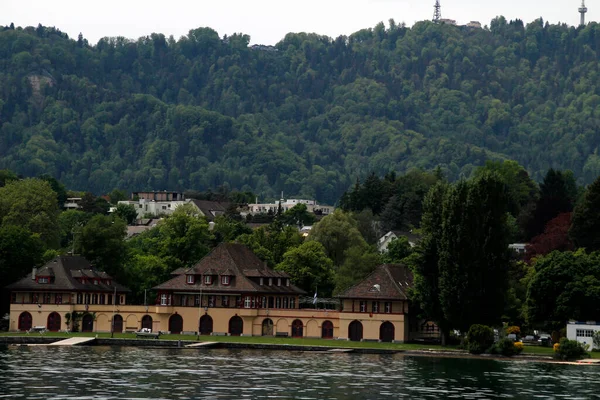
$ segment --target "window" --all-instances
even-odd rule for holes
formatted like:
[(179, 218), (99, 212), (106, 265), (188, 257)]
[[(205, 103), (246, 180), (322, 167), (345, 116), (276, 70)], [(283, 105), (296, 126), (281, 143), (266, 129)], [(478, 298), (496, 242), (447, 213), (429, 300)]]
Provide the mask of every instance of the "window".
[(84, 304), (90, 304), (90, 294), (88, 293), (86, 293), (84, 299)]
[(577, 329), (576, 332), (576, 336), (579, 337), (593, 337), (594, 333), (594, 330), (588, 329)]
[(250, 308), (251, 304), (251, 297), (249, 296), (247, 296), (245, 297), (244, 308)]
[(94, 281), (94, 285), (98, 285), (99, 283), (99, 282), (96, 278)]
[(35, 293), (31, 293), (30, 296), (32, 304), (33, 303), (38, 303), (39, 301), (39, 294)]
[(274, 299), (271, 295), (268, 299), (268, 308), (274, 308)]
[(262, 277), (261, 277), (259, 281), (259, 284), (262, 286), (264, 283), (264, 281)]
[(276, 297), (276, 303), (275, 308), (281, 308), (281, 299), (280, 297)]
[(164, 306), (167, 305), (167, 296), (166, 294), (162, 294), (161, 296), (161, 300), (160, 305)]
[(215, 307), (216, 303), (216, 296), (212, 295), (210, 296), (208, 296), (208, 307)]
[(290, 301), (289, 308), (294, 309), (295, 309), (295, 298), (291, 297), (293, 298), (290, 298)]
[(277, 285), (277, 286), (281, 286), (281, 278), (278, 278)]
[(212, 283), (212, 276), (208, 275), (205, 275), (204, 279), (204, 283), (207, 285), (213, 284)]
[(62, 304), (62, 294), (55, 294), (55, 304)]
[(261, 298), (261, 302), (260, 307), (262, 308), (266, 308), (267, 304), (267, 300), (266, 296), (264, 296)]
[(230, 283), (230, 277), (228, 276), (222, 276), (221, 279), (221, 284), (224, 285), (229, 285)]
[(113, 303), (113, 296), (114, 295), (110, 294), (109, 293), (108, 298), (107, 304), (112, 305)]
[(251, 300), (251, 308), (256, 308), (257, 304), (256, 299), (257, 298), (253, 296)]
[(125, 304), (125, 298), (122, 294), (120, 297), (119, 295), (119, 303), (117, 304)]
[(385, 302), (384, 306), (385, 308), (385, 313), (391, 313), (392, 311), (392, 303), (390, 302)]
[(287, 310), (288, 306), (288, 299), (289, 298), (285, 297), (283, 299), (283, 308), (286, 308)]
[(195, 295), (194, 303), (196, 307), (200, 306), (200, 295)]
[(364, 301), (360, 301), (360, 312), (366, 312), (367, 305), (366, 303), (368, 302)]
[(372, 313), (378, 313), (379, 311), (379, 302), (377, 301), (373, 301), (372, 304)]
[(97, 294), (93, 294), (92, 297), (92, 304), (98, 304), (98, 296)]
[(187, 280), (186, 279), (187, 284), (194, 284), (195, 282), (194, 275), (190, 275), (192, 274), (186, 276)]
[(111, 280), (106, 280), (106, 285), (110, 285), (109, 286), (111, 285)]
[(12, 292), (14, 293), (11, 293), (11, 303), (16, 303), (17, 299), (17, 297), (16, 293)]
[(222, 306), (225, 307), (229, 307), (229, 296), (222, 296)]
[(47, 277), (39, 277), (38, 279), (38, 283), (42, 284), (46, 284), (49, 283), (49, 278)]
[(106, 298), (105, 294), (100, 294), (99, 299), (99, 304), (106, 304)]
[(49, 304), (51, 301), (51, 294), (49, 293), (44, 293), (43, 296), (43, 303), (45, 304)]
[(290, 278), (286, 279), (286, 286), (288, 286), (289, 288), (290, 284), (290, 279), (288, 279)]
[(166, 210), (167, 207), (163, 205), (162, 208), (164, 210)]
[(269, 278), (269, 284), (268, 282), (269, 286), (272, 286), (272, 278)]

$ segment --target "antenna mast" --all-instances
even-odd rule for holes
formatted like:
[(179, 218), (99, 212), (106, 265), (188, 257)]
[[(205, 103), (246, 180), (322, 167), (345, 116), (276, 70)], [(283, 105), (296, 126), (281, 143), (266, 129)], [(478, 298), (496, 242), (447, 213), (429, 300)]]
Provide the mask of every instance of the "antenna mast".
[(580, 26), (585, 26), (585, 14), (587, 11), (588, 10), (586, 6), (585, 5), (585, 0), (582, 0), (582, 2), (581, 6), (578, 10), (580, 14)]
[(436, 0), (434, 7), (433, 22), (435, 23), (439, 23), (441, 19), (441, 10), (440, 1), (438, 0)]

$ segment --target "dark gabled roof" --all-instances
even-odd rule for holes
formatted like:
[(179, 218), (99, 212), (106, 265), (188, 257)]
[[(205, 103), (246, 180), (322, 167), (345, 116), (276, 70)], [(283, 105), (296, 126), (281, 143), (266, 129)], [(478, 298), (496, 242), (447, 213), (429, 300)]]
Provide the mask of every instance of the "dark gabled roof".
[[(409, 268), (401, 264), (384, 264), (378, 266), (370, 275), (338, 296), (340, 298), (371, 299), (402, 300), (408, 300), (407, 290), (412, 286), (413, 280), (413, 275)], [(376, 289), (375, 285), (379, 285), (379, 290)]]
[[(284, 280), (279, 287), (276, 280), (270, 287), (268, 283), (268, 278), (290, 278), (287, 273), (272, 270), (249, 249), (245, 245), (232, 243), (222, 243), (214, 249), (194, 266), (183, 273), (155, 287), (156, 290), (184, 291), (197, 292), (201, 291), (240, 293), (244, 292), (263, 293), (300, 294), (306, 293), (294, 285), (286, 286)], [(202, 279), (196, 279), (195, 284), (188, 284), (185, 276), (186, 274), (203, 275), (228, 275), (233, 277), (228, 285), (222, 285), (220, 279), (215, 280), (209, 285), (205, 285)], [(261, 285), (249, 278), (266, 278)]]
[(204, 215), (208, 221), (213, 221), (216, 216), (224, 214), (231, 203), (213, 201), (192, 199), (191, 201)]
[[(59, 256), (50, 261), (40, 268), (18, 281), (6, 287), (6, 289), (16, 291), (26, 290), (31, 291), (56, 291), (60, 290), (75, 291), (84, 291), (111, 292), (116, 289), (120, 293), (125, 293), (131, 290), (116, 282), (107, 273), (98, 270), (93, 267), (88, 260), (81, 256), (65, 256)], [(32, 276), (43, 277), (55, 277), (48, 283), (38, 283)], [(99, 280), (98, 284), (90, 283), (83, 284), (77, 278), (85, 277), (93, 281), (95, 277)], [(110, 280), (110, 286), (101, 280)]]

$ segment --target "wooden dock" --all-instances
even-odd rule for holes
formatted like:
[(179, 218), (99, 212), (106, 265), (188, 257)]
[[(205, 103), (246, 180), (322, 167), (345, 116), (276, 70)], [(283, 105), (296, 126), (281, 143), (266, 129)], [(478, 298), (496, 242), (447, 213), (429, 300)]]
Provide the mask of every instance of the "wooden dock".
[(69, 338), (48, 344), (48, 346), (71, 346), (78, 345), (91, 342), (96, 340), (96, 338), (94, 337), (73, 337)]

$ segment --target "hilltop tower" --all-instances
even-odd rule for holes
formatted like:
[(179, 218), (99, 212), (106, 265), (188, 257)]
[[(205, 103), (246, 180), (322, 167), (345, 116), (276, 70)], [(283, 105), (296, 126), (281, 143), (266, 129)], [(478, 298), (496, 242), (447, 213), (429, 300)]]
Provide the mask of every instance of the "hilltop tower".
[(580, 26), (585, 26), (585, 13), (587, 12), (587, 8), (585, 5), (585, 0), (582, 0), (582, 3), (579, 9), (578, 10), (580, 14)]
[(433, 22), (435, 23), (439, 23), (441, 19), (441, 10), (440, 1), (438, 0), (436, 0), (434, 7)]

